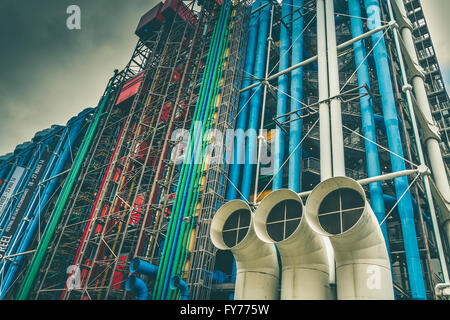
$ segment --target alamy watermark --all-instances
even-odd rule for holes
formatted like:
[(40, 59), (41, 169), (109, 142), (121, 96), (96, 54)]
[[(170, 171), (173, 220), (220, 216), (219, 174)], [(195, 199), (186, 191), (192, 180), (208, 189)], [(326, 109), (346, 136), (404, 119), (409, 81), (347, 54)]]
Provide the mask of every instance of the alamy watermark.
[(81, 10), (79, 6), (77, 5), (70, 5), (69, 7), (68, 5), (66, 12), (69, 16), (66, 21), (66, 25), (69, 30), (80, 30), (81, 28)]
[(192, 125), (193, 130), (177, 129), (173, 131), (171, 138), (175, 145), (171, 160), (178, 165), (182, 163), (200, 165), (205, 162), (209, 165), (222, 164), (242, 164), (246, 163), (254, 165), (258, 163), (258, 145), (260, 145), (259, 156), (259, 161), (261, 168), (261, 174), (265, 175), (269, 175), (273, 173), (273, 164), (275, 143), (275, 139), (267, 139), (271, 132), (265, 129), (261, 130), (255, 130), (249, 129), (245, 131), (241, 129), (228, 129), (224, 132), (217, 129), (210, 129), (204, 130), (204, 123), (201, 121), (197, 121)]

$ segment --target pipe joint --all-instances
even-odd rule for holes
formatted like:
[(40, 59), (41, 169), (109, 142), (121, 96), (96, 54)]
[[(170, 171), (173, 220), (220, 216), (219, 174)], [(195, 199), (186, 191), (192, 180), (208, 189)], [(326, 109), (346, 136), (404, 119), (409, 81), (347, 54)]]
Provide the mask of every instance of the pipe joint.
[(293, 191), (289, 189), (280, 189), (266, 196), (261, 202), (255, 212), (254, 226), (257, 237), (266, 243), (276, 244), (282, 264), (281, 300), (328, 300), (333, 297), (330, 287), (330, 262), (323, 237), (314, 232), (303, 217), (304, 208), (301, 198)]
[(413, 88), (411, 84), (407, 83), (406, 84), (402, 86), (402, 90), (404, 93), (411, 92), (412, 92), (412, 90)]
[(314, 188), (306, 203), (305, 210), (305, 217), (313, 230), (329, 238), (334, 250), (336, 263), (337, 294), (338, 300), (371, 299), (393, 299), (393, 287), (391, 275), (389, 256), (383, 235), (377, 219), (366, 198), (364, 188), (356, 181), (347, 177), (334, 177), (324, 181)]
[(448, 300), (450, 300), (450, 283), (440, 283), (435, 286), (435, 293), (436, 297), (444, 298)]
[(388, 24), (389, 28), (394, 29), (399, 29), (399, 25), (398, 24), (395, 20), (390, 20)]
[(235, 293), (234, 298), (237, 300), (272, 300), (277, 299), (278, 294), (279, 268), (275, 246), (273, 244), (265, 243), (256, 236), (253, 225), (253, 214), (248, 204), (241, 200), (232, 200), (223, 205), (216, 213), (211, 223), (210, 236), (212, 242), (218, 249), (225, 250), (231, 250), (236, 262), (236, 270)]

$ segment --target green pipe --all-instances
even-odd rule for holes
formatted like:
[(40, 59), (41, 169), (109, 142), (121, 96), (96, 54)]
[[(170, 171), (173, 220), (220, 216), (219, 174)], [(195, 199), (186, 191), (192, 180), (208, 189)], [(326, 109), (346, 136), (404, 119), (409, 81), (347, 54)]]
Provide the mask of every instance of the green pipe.
[[(167, 256), (167, 250), (168, 246), (165, 244), (162, 256), (163, 257), (160, 263), (163, 267), (158, 270), (157, 280), (155, 288), (155, 293), (160, 285), (160, 279), (161, 273), (164, 274), (165, 268), (164, 258)], [(171, 239), (174, 231), (174, 222), (176, 215), (170, 220), (167, 234), (166, 239)], [(187, 165), (183, 164), (180, 176), (180, 180), (179, 184), (183, 185), (186, 178), (186, 166)], [(209, 73), (209, 66), (211, 62), (211, 58), (212, 57), (208, 56), (206, 67), (206, 71), (205, 74), (208, 75)], [(198, 115), (201, 110), (197, 107), (193, 117), (194, 121), (198, 119)], [(205, 89), (201, 86), (199, 97), (200, 97), (197, 103), (198, 106)], [(190, 154), (193, 141), (190, 141), (190, 145), (187, 151), (187, 157)], [(217, 25), (213, 37), (214, 40), (216, 36)], [(158, 299), (158, 295), (154, 294), (154, 298)], [(214, 45), (212, 41), (211, 46)]]
[[(175, 231), (172, 235), (169, 241), (170, 245), (167, 249), (171, 251), (165, 256), (164, 269), (165, 269), (164, 278), (161, 279), (161, 284), (159, 289), (161, 293), (156, 297), (162, 298), (166, 289), (164, 285), (166, 283), (169, 272), (168, 268), (173, 257), (173, 245), (175, 237), (180, 234), (179, 231)], [(190, 182), (192, 178), (185, 178), (182, 185), (180, 189), (177, 190), (178, 193), (175, 206), (176, 218), (174, 218), (174, 222), (173, 226), (175, 230), (178, 230), (180, 224), (179, 219), (180, 214), (183, 215), (183, 211), (179, 209), (183, 205), (182, 197), (180, 197), (180, 192), (182, 192), (188, 187)], [(189, 152), (187, 159), (191, 159), (192, 155), (190, 154), (193, 153), (197, 147), (201, 142), (205, 124), (203, 122), (202, 128), (200, 132), (199, 131), (198, 127), (193, 130), (195, 132), (194, 136), (195, 138)], [(191, 172), (195, 172), (195, 167), (196, 160), (193, 166), (188, 172), (187, 168), (186, 171), (187, 176), (191, 176)], [(208, 106), (204, 104), (205, 99), (205, 95), (202, 95), (200, 105), (204, 106), (202, 110)], [(201, 133), (200, 139), (199, 140), (196, 134)], [(209, 110), (206, 108), (206, 112), (208, 115)], [(216, 52), (213, 54), (216, 55)], [(197, 141), (197, 143), (194, 142)], [(196, 156), (196, 154), (193, 155)], [(189, 181), (186, 180), (189, 179)]]
[[(189, 180), (184, 188), (178, 191), (184, 191), (188, 187), (189, 187), (187, 203), (183, 204), (180, 197), (179, 205), (181, 203), (182, 208), (179, 206), (176, 209), (177, 213), (183, 217), (185, 216), (184, 212), (189, 205), (192, 197), (192, 183), (198, 174), (198, 165), (201, 154), (200, 152), (196, 152), (193, 156), (195, 157), (193, 167), (189, 171), (193, 173), (193, 177), (189, 172)], [(182, 232), (177, 231), (176, 233), (170, 242), (172, 243), (176, 241), (176, 246), (170, 248), (171, 252), (169, 256), (169, 265), (165, 265), (166, 269), (168, 269), (162, 282), (165, 284), (175, 264), (170, 265), (172, 258), (177, 264), (179, 257), (179, 242), (182, 238), (179, 235), (183, 235), (185, 224), (182, 224), (177, 218), (177, 229), (181, 227)], [(215, 90), (208, 90), (205, 107), (207, 107), (206, 114), (202, 117), (208, 119), (211, 109), (210, 102), (211, 104), (211, 96)], [(204, 134), (208, 121), (202, 123), (202, 128), (199, 139), (194, 147), (195, 151), (202, 147)], [(214, 56), (221, 57), (223, 49), (223, 39), (226, 29), (222, 34), (220, 39), (216, 46), (218, 49)], [(218, 62), (215, 62), (213, 70), (213, 74), (212, 84), (216, 83)], [(164, 286), (159, 289), (162, 291), (161, 297), (165, 297), (167, 288)], [(228, 9), (224, 21), (222, 21), (221, 25), (225, 25), (228, 18), (229, 11)], [(173, 239), (178, 235), (178, 241)], [(210, 87), (210, 82), (207, 87)]]
[[(164, 246), (162, 257), (160, 264), (160, 268), (158, 268), (157, 278), (154, 289), (153, 299), (160, 299), (160, 294), (162, 282), (161, 275), (166, 273), (166, 261), (168, 257), (167, 253), (171, 245), (171, 241), (178, 216), (178, 212), (174, 210), (171, 211), (175, 214), (171, 217), (166, 237), (169, 241)], [(214, 54), (213, 53), (214, 47), (219, 30), (219, 24), (217, 23), (214, 31), (209, 50), (211, 52), (208, 56), (203, 78), (207, 79), (211, 71), (211, 66)], [(203, 81), (200, 90), (199, 96), (193, 118), (194, 122), (198, 119), (201, 112), (201, 104), (206, 87)], [(187, 166), (184, 162), (182, 166), (179, 185), (177, 188), (177, 192), (184, 187), (187, 174)], [(187, 149), (186, 159), (190, 156), (194, 141), (191, 139), (189, 147)], [(180, 197), (176, 197), (176, 202), (174, 205), (175, 209)], [(198, 131), (198, 128), (194, 126), (194, 133)], [(223, 6), (221, 12), (223, 11)]]
[(68, 199), (85, 157), (93, 140), (97, 128), (104, 108), (109, 98), (114, 82), (114, 81), (118, 74), (118, 70), (114, 70), (114, 74), (109, 83), (107, 90), (94, 120), (90, 125), (88, 129), (73, 163), (72, 167), (65, 181), (50, 218), (50, 220), (45, 229), (32, 260), (28, 268), (24, 279), (17, 295), (17, 300), (25, 300), (28, 296), (41, 264), (45, 253), (47, 249)]
[[(210, 130), (214, 122), (214, 118), (213, 116), (216, 110), (216, 106), (219, 98), (220, 87), (219, 86), (221, 79), (222, 81), (223, 64), (226, 58), (224, 55), (228, 44), (229, 34), (229, 29), (225, 35), (226, 41), (224, 44), (224, 48), (222, 51), (221, 61), (217, 79), (214, 85), (215, 91), (212, 96), (214, 99), (211, 104), (213, 108), (212, 116), (209, 117), (208, 121), (208, 126), (206, 131)], [(185, 216), (195, 214), (195, 208), (198, 202), (199, 195), (199, 191), (201, 184), (204, 168), (206, 164), (204, 160), (205, 160), (205, 154), (202, 150), (202, 162), (201, 167), (197, 171), (197, 175), (193, 187), (196, 190), (192, 193), (195, 201), (191, 201), (187, 214), (185, 211)], [(184, 248), (189, 245), (186, 241), (189, 241), (192, 230), (193, 225), (191, 222), (189, 225), (189, 232), (184, 234), (182, 245)], [(182, 255), (184, 256), (183, 260), (176, 270), (176, 274), (179, 274), (183, 268), (186, 262), (187, 254), (185, 251)], [(208, 141), (203, 144), (207, 145)], [(205, 149), (203, 146), (203, 150)]]
[[(203, 142), (204, 133), (211, 129), (213, 123), (219, 91), (219, 85), (222, 78), (221, 76), (223, 69), (223, 64), (225, 59), (224, 55), (228, 44), (229, 33), (229, 29), (227, 28), (222, 36), (220, 45), (219, 62), (215, 68), (213, 83), (214, 90), (211, 91), (208, 97), (207, 105), (209, 105), (208, 113), (211, 113), (205, 117), (208, 119), (205, 126), (206, 128), (202, 131), (201, 138), (201, 152), (197, 152), (196, 157), (199, 158), (200, 156), (202, 161), (200, 166), (198, 165), (200, 158), (195, 160), (196, 173), (192, 180), (189, 189), (187, 202), (183, 213), (183, 217), (192, 216), (192, 214), (198, 201), (199, 193), (199, 188), (201, 184), (202, 174), (205, 165), (204, 158), (204, 145), (208, 143)], [(193, 224), (190, 223), (189, 233), (186, 233), (187, 224), (182, 224), (181, 232), (180, 233), (182, 236), (178, 240), (174, 263), (175, 274), (178, 274), (179, 265), (180, 257), (185, 256), (183, 248), (184, 248), (191, 232)], [(230, 11), (228, 9), (225, 22), (228, 22)]]

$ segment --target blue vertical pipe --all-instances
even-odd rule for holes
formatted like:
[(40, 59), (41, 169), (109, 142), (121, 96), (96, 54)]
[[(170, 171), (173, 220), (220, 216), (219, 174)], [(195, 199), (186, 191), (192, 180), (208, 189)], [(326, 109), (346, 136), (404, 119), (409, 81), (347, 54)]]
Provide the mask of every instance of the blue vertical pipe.
[[(239, 188), (241, 180), (240, 177), (242, 164), (245, 157), (245, 151), (243, 148), (245, 145), (245, 134), (244, 132), (247, 128), (247, 124), (249, 104), (249, 100), (251, 96), (251, 90), (247, 90), (240, 94), (238, 109), (238, 114), (235, 127), (235, 133), (233, 147), (233, 161), (230, 166), (229, 177), (230, 182), (228, 183), (226, 197), (227, 200), (235, 200), (238, 196), (237, 188)], [(243, 79), (241, 84), (241, 88), (244, 88), (250, 85), (254, 82), (251, 78), (254, 74), (255, 54), (257, 44), (259, 19), (260, 14), (259, 12), (251, 15), (250, 19), (248, 40), (246, 49)], [(236, 272), (237, 272), (235, 260), (233, 258), (231, 281), (234, 283), (236, 279)], [(256, 0), (251, 7), (252, 12), (261, 6), (261, 0)], [(233, 301), (234, 293), (231, 293), (228, 298)]]
[[(302, 134), (302, 121), (297, 113), (293, 113), (290, 118), (289, 151), (290, 156), (289, 161), (289, 179), (288, 188), (298, 193), (301, 191), (300, 180), (301, 156), (301, 147), (297, 145), (301, 142)], [(302, 15), (304, 9), (299, 9), (304, 5), (304, 0), (293, 0), (292, 43), (292, 65), (300, 63), (303, 59), (303, 39), (304, 19)], [(292, 70), (291, 77), (291, 111), (300, 109), (302, 106), (300, 102), (303, 98), (303, 67)], [(299, 111), (300, 115), (303, 112)]]
[[(290, 65), (290, 61), (289, 48), (291, 44), (290, 39), (290, 33), (288, 25), (292, 19), (292, 0), (284, 0), (282, 3), (282, 7), (281, 12), (283, 23), (280, 24), (280, 54), (279, 71), (287, 69)], [(283, 130), (277, 126), (275, 130), (274, 161), (273, 172), (274, 170), (273, 185), (272, 190), (277, 190), (282, 188), (283, 176), (283, 170), (282, 165), (284, 161), (285, 153), (285, 134)], [(279, 117), (286, 113), (287, 110), (288, 98), (287, 94), (290, 92), (288, 87), (289, 83), (289, 78), (288, 74), (283, 74), (278, 79), (277, 108), (277, 117)], [(285, 118), (278, 118), (281, 123), (285, 121)]]
[[(56, 189), (58, 183), (59, 177), (57, 177), (49, 181), (42, 192), (39, 205), (34, 207), (31, 215), (32, 219), (24, 237), (15, 253), (20, 253), (25, 252), (33, 239), (36, 231), (39, 225), (40, 217), (42, 212), (42, 208), (44, 208)], [(50, 174), (45, 176), (47, 179), (55, 176), (61, 173), (71, 153), (71, 149), (74, 145), (81, 131), (84, 120), (86, 116), (85, 114), (73, 123), (67, 138), (62, 137), (60, 143), (64, 142), (62, 149), (57, 156), (58, 158)], [(23, 256), (17, 256), (12, 260), (0, 289), (0, 299), (4, 299), (8, 289), (14, 279), (16, 273), (21, 263)], [(59, 149), (58, 146), (54, 149)]]
[[(368, 65), (366, 58), (366, 52), (363, 40), (359, 40), (353, 44), (356, 67), (360, 67), (357, 70), (358, 86), (362, 87), (359, 90), (359, 94), (364, 96), (360, 98), (360, 104), (363, 136), (372, 141), (377, 142), (376, 131), (372, 100), (368, 93), (367, 89), (362, 86), (366, 85), (370, 90), (370, 79)], [(383, 191), (381, 182), (369, 183), (371, 205), (374, 212), (380, 224), (385, 217), (385, 209), (383, 199)], [(365, 144), (366, 158), (368, 177), (372, 177), (381, 175), (380, 165), (377, 145), (365, 139)], [(352, 37), (356, 38), (364, 33), (363, 24), (361, 18), (361, 6), (359, 0), (348, 0), (349, 15), (350, 15)], [(386, 244), (389, 249), (389, 244), (386, 224), (382, 224), (381, 228)]]
[[(392, 170), (394, 172), (406, 170), (405, 161), (397, 156), (404, 157), (401, 140), (395, 101), (391, 79), (391, 74), (389, 66), (388, 55), (382, 31), (371, 36), (373, 46), (376, 44), (373, 51), (382, 102), (383, 115), (388, 139), (389, 149), (397, 155), (390, 154)], [(398, 203), (398, 212), (401, 220), (405, 251), (411, 294), (413, 299), (426, 299), (426, 294), (416, 234), (411, 194), (408, 190)], [(381, 25), (381, 10), (378, 0), (364, 0), (365, 7), (368, 19), (368, 26), (371, 31)], [(408, 188), (408, 181), (407, 177), (401, 177), (394, 180), (395, 188), (398, 200)]]
[[(251, 190), (251, 187), (254, 183), (253, 172), (257, 159), (257, 134), (259, 118), (262, 102), (262, 84), (252, 89), (252, 93), (253, 97), (250, 101), (249, 117), (247, 130), (247, 134), (245, 146), (245, 161), (242, 180), (242, 185), (241, 190), (242, 192), (241, 199), (248, 202)], [(270, 17), (271, 5), (267, 5), (259, 11), (260, 12), (256, 53), (256, 57), (254, 69), (254, 76), (258, 79), (263, 79), (265, 76), (267, 50), (266, 50), (269, 27)], [(269, 0), (264, 0), (261, 4), (263, 5), (269, 3)]]
[[(237, 198), (238, 194), (236, 187), (239, 188), (241, 168), (241, 165), (245, 156), (243, 148), (245, 141), (245, 136), (244, 132), (247, 127), (248, 112), (249, 106), (250, 90), (247, 90), (240, 94), (238, 109), (238, 115), (236, 120), (234, 141), (233, 146), (233, 160), (229, 170), (229, 181), (226, 196), (226, 200), (233, 200)], [(259, 13), (254, 13), (250, 19), (248, 40), (246, 49), (243, 79), (241, 84), (241, 88), (244, 88), (252, 84), (253, 80), (250, 78), (254, 71), (255, 53), (257, 40)], [(252, 5), (251, 10), (254, 10), (261, 5), (261, 0), (256, 0)]]

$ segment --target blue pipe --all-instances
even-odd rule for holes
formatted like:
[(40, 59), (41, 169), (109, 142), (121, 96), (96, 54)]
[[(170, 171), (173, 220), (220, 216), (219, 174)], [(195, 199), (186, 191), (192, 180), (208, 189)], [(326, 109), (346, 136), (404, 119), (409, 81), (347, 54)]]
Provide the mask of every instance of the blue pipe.
[[(257, 160), (257, 134), (260, 111), (262, 103), (262, 84), (252, 89), (252, 94), (253, 96), (250, 102), (249, 117), (245, 147), (246, 149), (241, 191), (242, 192), (241, 199), (248, 202), (252, 185), (254, 184), (253, 175), (254, 168)], [(267, 52), (266, 51), (270, 17), (271, 5), (266, 5), (260, 12), (257, 47), (256, 50), (256, 57), (254, 69), (254, 76), (258, 79), (263, 79), (265, 75), (266, 60)], [(269, 0), (265, 0), (260, 4), (265, 4), (269, 3)]]
[[(245, 143), (245, 131), (247, 127), (247, 122), (249, 105), (248, 101), (250, 97), (250, 90), (245, 90), (239, 97), (238, 114), (235, 127), (235, 134), (233, 146), (233, 161), (230, 165), (229, 174), (229, 179), (232, 183), (228, 183), (226, 198), (228, 200), (233, 200), (238, 197), (238, 193), (235, 187), (239, 188), (240, 180), (241, 166), (245, 157), (243, 147)], [(246, 49), (243, 79), (241, 84), (241, 88), (249, 87), (254, 81), (250, 79), (250, 75), (253, 75), (255, 59), (255, 54), (258, 30), (258, 26), (259, 14), (253, 14), (250, 19), (248, 40)], [(261, 0), (256, 0), (252, 5), (251, 10), (257, 9), (261, 4)]]
[[(372, 141), (377, 142), (375, 120), (373, 110), (372, 99), (368, 94), (360, 98), (360, 102), (363, 136)], [(364, 43), (361, 39), (353, 44), (355, 60), (355, 63), (358, 68), (357, 72), (358, 86), (367, 86), (370, 90), (370, 79), (368, 65), (365, 59), (366, 53)], [(369, 184), (371, 205), (374, 212), (380, 224), (385, 217), (385, 209), (383, 199), (383, 190), (381, 181)], [(365, 139), (366, 158), (368, 177), (381, 176), (381, 172), (377, 145)], [(359, 0), (348, 0), (349, 15), (350, 15), (352, 37), (356, 38), (364, 33), (363, 24), (361, 18), (361, 6)], [(381, 229), (388, 249), (389, 251), (389, 242), (386, 224), (382, 224)], [(367, 94), (367, 89), (363, 87), (358, 90), (361, 95)]]
[[(53, 158), (56, 160), (50, 174), (45, 174), (43, 180), (53, 177), (61, 173), (71, 153), (71, 147), (73, 147), (81, 131), (86, 114), (82, 112), (81, 114), (75, 122), (69, 121), (68, 124), (71, 123), (72, 127), (68, 135), (63, 135), (55, 149)], [(40, 200), (40, 204), (28, 209), (29, 215), (31, 220), (17, 251), (14, 252), (14, 248), (11, 248), (11, 253), (21, 253), (26, 251), (34, 236), (39, 224), (40, 217), (44, 208), (56, 189), (60, 177), (56, 177), (48, 182), (43, 189)], [(1, 290), (0, 299), (4, 299), (6, 292), (11, 284), (18, 269), (20, 267), (23, 256), (16, 256), (11, 262), (6, 274), (5, 279), (2, 283)], [(37, 191), (35, 195), (39, 194), (42, 191)], [(50, 167), (53, 161), (51, 159)], [(17, 236), (21, 236), (19, 232)]]
[(215, 283), (219, 284), (226, 283), (230, 281), (230, 276), (227, 275), (223, 272), (219, 270), (215, 270), (212, 275), (212, 282)]
[(139, 273), (144, 274), (150, 276), (155, 276), (158, 270), (158, 267), (147, 262), (137, 257), (136, 257), (131, 261), (130, 265), (129, 270), (132, 273)]
[[(378, 43), (374, 48), (373, 53), (376, 58), (375, 61), (377, 74), (382, 102), (382, 107), (389, 147), (392, 152), (403, 158), (403, 152), (394, 95), (391, 80), (391, 74), (389, 66), (388, 55), (383, 35), (381, 31), (371, 36), (372, 44)], [(402, 226), (402, 229), (411, 294), (413, 299), (426, 299), (426, 294), (423, 275), (419, 253), (416, 235), (411, 194), (408, 190), (398, 204), (398, 210)], [(381, 11), (378, 0), (364, 0), (365, 7), (368, 19), (368, 26), (371, 31), (381, 25)], [(407, 177), (401, 177), (394, 180), (397, 199), (408, 189), (408, 181)], [(406, 169), (404, 161), (396, 155), (390, 154), (391, 164), (393, 172), (401, 171)]]
[[(30, 178), (31, 178), (31, 174), (38, 163), (42, 155), (49, 144), (52, 144), (55, 138), (55, 134), (63, 128), (60, 126), (55, 126), (50, 129), (47, 129), (37, 133), (33, 139), (34, 143), (30, 145), (30, 149), (34, 148), (32, 157), (31, 157), (25, 172), (22, 176), (18, 186), (14, 192), (16, 193), (22, 191), (27, 184)], [(0, 226), (3, 229), (8, 221), (16, 206), (20, 203), (20, 199), (23, 197), (20, 193), (16, 199), (11, 199), (3, 212), (1, 219)], [(14, 209), (9, 210), (12, 205)], [(17, 147), (16, 150), (20, 150)]]
[[(30, 143), (26, 143), (16, 147), (13, 155), (14, 161), (10, 167), (9, 171), (0, 189), (0, 195), (3, 195), (7, 184), (11, 179), (17, 167), (25, 168), (28, 161), (33, 154), (35, 144)], [(2, 212), (0, 211), (0, 215), (4, 213)], [(26, 144), (28, 147), (24, 148)], [(20, 181), (23, 179), (20, 177)]]
[[(12, 165), (7, 177), (6, 180), (10, 180), (15, 171), (17, 167), (21, 167), (25, 168), (25, 172), (21, 176), (19, 183), (14, 193), (17, 193), (20, 189), (20, 187), (27, 177), (30, 170), (33, 166), (33, 163), (36, 159), (36, 155), (41, 151), (41, 147), (48, 145), (48, 144), (52, 142), (47, 140), (55, 138), (53, 137), (57, 131), (63, 128), (60, 126), (52, 126), (51, 128), (39, 132), (33, 137), (32, 142), (27, 142), (20, 145), (15, 148), (14, 155), (16, 159)], [(4, 193), (3, 192), (6, 187), (4, 183), (0, 189), (0, 193)], [(5, 208), (4, 212), (5, 214), (9, 211)], [(12, 198), (10, 202), (14, 202)], [(4, 219), (5, 215), (1, 218)]]
[(170, 283), (170, 289), (175, 290), (175, 289), (179, 289), (180, 293), (180, 300), (188, 300), (189, 296), (189, 288), (185, 281), (181, 280), (182, 279), (178, 276), (175, 276), (171, 278)]
[[(288, 188), (298, 193), (301, 191), (300, 179), (301, 157), (301, 152), (302, 148), (298, 146), (302, 137), (302, 119), (295, 113), (290, 116), (289, 154), (291, 155), (289, 161), (289, 179)], [(302, 17), (303, 9), (297, 10), (304, 5), (304, 0), (293, 0), (293, 7), (292, 44), (292, 65), (300, 63), (303, 59), (303, 40), (304, 18)], [(291, 111), (297, 110), (303, 107), (300, 102), (303, 98), (303, 67), (295, 69), (291, 73)], [(303, 112), (299, 111), (297, 112), (300, 114)]]
[[(292, 19), (292, 0), (284, 0), (282, 3), (281, 15), (284, 22), (280, 24), (280, 54), (279, 71), (287, 69), (290, 65), (289, 47), (291, 46), (289, 29), (287, 26)], [(272, 190), (277, 190), (282, 188), (283, 178), (283, 170), (282, 165), (284, 161), (285, 153), (285, 134), (283, 130), (277, 126), (275, 130), (274, 161), (273, 171), (274, 173)], [(286, 113), (288, 101), (288, 98), (286, 94), (289, 94), (289, 78), (288, 74), (283, 74), (278, 79), (277, 108), (277, 117), (279, 117)], [(285, 118), (279, 118), (279, 122), (284, 122)]]
[[(420, 209), (419, 211), (419, 207), (417, 202), (415, 198), (412, 198), (413, 202), (413, 207), (415, 212), (420, 212), (426, 223), (431, 229), (432, 227), (432, 222), (431, 222), (429, 217), (425, 214), (424, 210)], [(395, 197), (389, 195), (383, 194), (383, 198), (386, 208), (390, 210), (395, 204), (397, 200)]]
[[(5, 191), (8, 187), (9, 191), (8, 193), (13, 194), (15, 194), (14, 190), (10, 190), (15, 182), (16, 181), (11, 181), (12, 177), (14, 176), (16, 172), (18, 167), (18, 162), (16, 158), (8, 170), (7, 174), (3, 181), (2, 185), (0, 189), (0, 197), (2, 205), (2, 206), (6, 206), (7, 204), (7, 194), (5, 194)], [(3, 213), (4, 210), (0, 210), (0, 218)], [(21, 177), (19, 177), (15, 176), (14, 179), (19, 179), (19, 181)], [(5, 207), (2, 208), (5, 209)]]
[(22, 175), (19, 183), (14, 191), (14, 194), (20, 194), (16, 198), (12, 197), (9, 201), (3, 212), (0, 223), (0, 230), (1, 228), (0, 236), (2, 236), (4, 232), (4, 228), (5, 228), (12, 214), (19, 203), (23, 195), (22, 191), (23, 191), (31, 177), (31, 174), (34, 170), (44, 149), (42, 145), (40, 146), (38, 145), (34, 151), (32, 156), (26, 167), (24, 172)]
[(140, 278), (133, 274), (126, 280), (125, 287), (126, 291), (134, 291), (135, 293), (135, 299), (138, 300), (150, 300), (148, 289), (144, 281)]
[[(183, 216), (184, 215), (180, 214), (176, 227), (174, 235), (173, 245), (171, 249), (168, 264), (167, 271), (164, 280), (162, 291), (161, 298), (164, 299), (167, 293), (168, 286), (167, 285), (170, 280), (171, 270), (173, 260), (178, 241), (179, 233), (181, 226)], [(199, 141), (201, 137), (202, 129), (197, 126), (194, 129), (195, 138), (193, 147), (191, 153), (186, 155), (191, 158), (191, 164), (194, 164), (197, 152), (196, 151), (200, 144), (201, 145), (202, 141)], [(218, 38), (219, 40), (221, 35), (225, 30), (224, 26), (226, 14), (226, 10), (224, 10), (220, 20), (220, 26)], [(208, 97), (211, 90), (211, 85), (213, 74), (213, 72), (210, 72), (208, 80), (208, 84), (205, 96)], [(218, 58), (217, 56), (220, 50), (220, 44), (218, 41), (214, 49), (214, 63), (218, 63)], [(202, 107), (202, 111), (200, 119), (204, 119), (204, 114), (207, 108), (207, 99), (204, 99)], [(185, 181), (190, 181), (193, 171), (194, 165), (189, 165), (188, 170), (188, 174)], [(184, 212), (185, 204), (187, 197), (183, 197), (180, 207), (180, 212)], [(179, 194), (187, 194), (189, 187), (189, 183), (185, 183), (184, 190)], [(228, 3), (224, 4), (228, 6)]]

